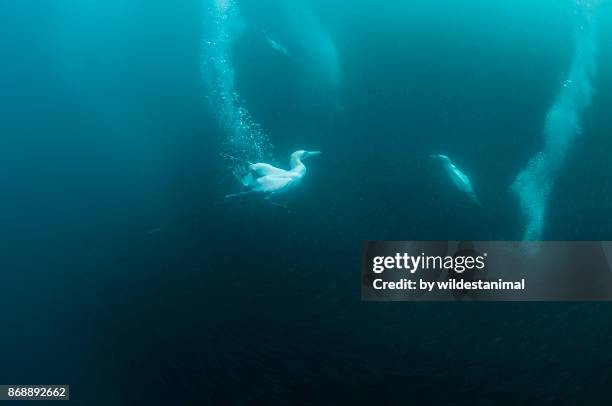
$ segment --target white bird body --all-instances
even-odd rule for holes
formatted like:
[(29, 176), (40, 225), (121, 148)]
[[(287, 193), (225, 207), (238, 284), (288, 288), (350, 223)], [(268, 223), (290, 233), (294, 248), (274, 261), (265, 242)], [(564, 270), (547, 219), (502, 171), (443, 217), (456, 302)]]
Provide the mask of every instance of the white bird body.
[(275, 194), (280, 194), (285, 192), (298, 186), (306, 172), (306, 167), (302, 164), (300, 169), (294, 168), (288, 170), (284, 170), (265, 163), (258, 163), (249, 165), (249, 173), (251, 176), (247, 178), (247, 182), (244, 186), (249, 187), (251, 191)]
[(273, 49), (279, 53), (287, 57), (288, 58), (293, 60), (293, 58), (286, 48), (278, 42), (271, 38), (265, 30), (262, 30), (262, 32), (265, 36), (266, 40), (271, 47)]
[(480, 203), (474, 191), (470, 180), (460, 169), (456, 167), (448, 157), (444, 155), (430, 155), (430, 157), (434, 158), (442, 162), (446, 171), (451, 179), (454, 185), (461, 191), (469, 195), (475, 202)]
[(225, 196), (230, 197), (251, 193), (258, 193), (267, 194), (266, 198), (283, 194), (296, 187), (300, 184), (307, 171), (302, 159), (321, 154), (317, 151), (305, 151), (301, 150), (293, 153), (290, 158), (290, 170), (281, 169), (267, 163), (257, 163), (249, 164), (248, 167), (236, 167), (233, 173), (246, 190), (235, 194)]

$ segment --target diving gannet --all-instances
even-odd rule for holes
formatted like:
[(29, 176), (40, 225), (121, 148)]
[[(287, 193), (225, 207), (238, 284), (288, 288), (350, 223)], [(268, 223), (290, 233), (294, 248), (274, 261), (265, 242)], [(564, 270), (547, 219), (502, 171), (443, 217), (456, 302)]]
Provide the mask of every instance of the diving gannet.
[(296, 187), (300, 184), (307, 170), (302, 161), (311, 156), (315, 156), (322, 153), (318, 151), (308, 151), (300, 150), (291, 154), (290, 159), (290, 169), (286, 170), (278, 168), (266, 163), (249, 163), (248, 166), (244, 165), (239, 165), (234, 168), (233, 173), (241, 184), (244, 190), (240, 192), (224, 196), (229, 198), (252, 193), (260, 193), (266, 195), (265, 199), (273, 203), (271, 199)]
[(268, 33), (264, 30), (261, 31), (264, 35), (269, 45), (276, 51), (283, 55), (292, 60), (294, 60), (294, 59), (291, 54), (287, 51), (287, 49), (278, 42), (271, 38)]
[(450, 159), (445, 155), (439, 154), (434, 155), (429, 155), (430, 157), (435, 159), (441, 161), (446, 171), (450, 177), (453, 183), (458, 189), (467, 194), (477, 203), (480, 204), (480, 203), (474, 192), (470, 181), (468, 177), (452, 163)]

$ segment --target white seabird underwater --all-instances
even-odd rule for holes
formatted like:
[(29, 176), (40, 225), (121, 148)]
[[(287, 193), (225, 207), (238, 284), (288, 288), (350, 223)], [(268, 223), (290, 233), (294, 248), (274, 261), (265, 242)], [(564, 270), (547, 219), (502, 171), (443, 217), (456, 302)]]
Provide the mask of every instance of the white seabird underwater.
[(461, 191), (469, 195), (471, 199), (480, 205), (480, 202), (475, 193), (468, 177), (458, 168), (454, 165), (450, 159), (446, 155), (438, 154), (430, 155), (430, 157), (442, 162), (446, 171), (451, 179), (454, 185)]
[(267, 163), (248, 163), (248, 166), (244, 165), (238, 165), (234, 168), (233, 173), (244, 189), (240, 192), (224, 196), (228, 198), (254, 193), (264, 194), (267, 201), (274, 203), (274, 198), (291, 190), (298, 186), (308, 170), (302, 161), (312, 156), (320, 155), (321, 151), (310, 151), (300, 150), (291, 154), (290, 159), (290, 170), (281, 169)]
[(277, 52), (292, 60), (294, 59), (287, 49), (277, 41), (271, 38), (267, 32), (268, 31), (262, 30), (263, 35), (264, 35), (269, 46)]

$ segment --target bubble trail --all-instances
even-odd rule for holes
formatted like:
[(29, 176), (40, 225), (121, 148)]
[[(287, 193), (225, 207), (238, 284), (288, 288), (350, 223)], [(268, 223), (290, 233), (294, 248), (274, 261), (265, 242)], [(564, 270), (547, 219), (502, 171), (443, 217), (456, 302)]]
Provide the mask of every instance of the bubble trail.
[(544, 148), (531, 159), (526, 166), (517, 176), (510, 188), (518, 198), (526, 223), (523, 240), (540, 240), (545, 224), (546, 210), (556, 175), (562, 166), (574, 139), (581, 134), (581, 115), (590, 106), (592, 98), (592, 79), (596, 70), (595, 56), (596, 52), (596, 41), (594, 25), (594, 1), (577, 1), (578, 19), (575, 30), (575, 49), (569, 73), (565, 79), (553, 104), (547, 114), (543, 130)]
[(205, 0), (204, 36), (202, 46), (202, 74), (207, 90), (209, 102), (216, 114), (220, 126), (226, 135), (222, 148), (227, 154), (247, 160), (259, 161), (269, 156), (272, 148), (268, 136), (264, 133), (259, 124), (255, 122), (235, 88), (235, 74), (231, 56), (231, 49), (234, 37), (240, 34), (241, 19), (235, 4), (233, 0)]

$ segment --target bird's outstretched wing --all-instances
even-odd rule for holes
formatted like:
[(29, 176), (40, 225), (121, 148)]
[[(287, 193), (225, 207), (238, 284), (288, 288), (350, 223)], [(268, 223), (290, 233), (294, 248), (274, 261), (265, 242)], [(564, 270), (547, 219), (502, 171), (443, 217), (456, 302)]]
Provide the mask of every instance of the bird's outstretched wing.
[(273, 166), (269, 164), (265, 163), (257, 163), (249, 165), (249, 169), (252, 174), (253, 173), (255, 177), (272, 176), (283, 176), (287, 174), (287, 171)]

